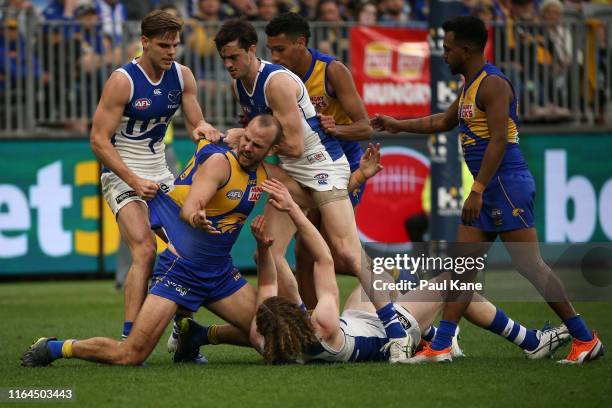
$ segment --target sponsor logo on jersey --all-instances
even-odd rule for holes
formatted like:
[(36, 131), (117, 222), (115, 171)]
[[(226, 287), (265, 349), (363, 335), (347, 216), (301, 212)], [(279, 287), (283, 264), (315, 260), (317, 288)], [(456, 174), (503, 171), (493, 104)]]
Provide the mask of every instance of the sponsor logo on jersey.
[(316, 108), (314, 109), (318, 112), (328, 106), (328, 102), (326, 97), (324, 96), (310, 96), (310, 98), (312, 105)]
[(491, 210), (491, 216), (496, 226), (501, 226), (503, 223), (502, 215), (503, 213), (501, 209), (500, 209), (495, 208)]
[(179, 107), (181, 105), (177, 104), (173, 104), (171, 105), (167, 105), (167, 108), (170, 109), (175, 109)]
[(321, 162), (326, 160), (326, 158), (323, 152), (321, 151), (317, 151), (319, 152), (316, 152), (307, 156), (307, 159), (311, 164), (317, 162)]
[(138, 110), (143, 110), (148, 109), (151, 105), (152, 103), (150, 99), (146, 98), (138, 98), (134, 103), (134, 108)]
[(137, 193), (133, 190), (129, 191), (127, 191), (121, 194), (115, 198), (117, 204), (119, 204), (127, 199), (131, 197), (137, 196)]
[(155, 89), (154, 89), (153, 93), (155, 96), (159, 96), (163, 94), (162, 93), (161, 89), (157, 88)]
[(234, 189), (230, 191), (229, 190), (226, 194), (226, 197), (230, 200), (239, 200), (242, 198), (243, 194), (244, 193), (240, 190), (238, 189)]
[(469, 118), (473, 118), (474, 116), (474, 112), (473, 105), (471, 104), (463, 104), (462, 106), (461, 104), (460, 114), (460, 118), (462, 119)]
[(253, 187), (252, 187), (249, 194), (248, 201), (250, 201), (254, 202), (258, 201), (263, 191), (261, 187), (255, 186)]
[(326, 185), (328, 184), (327, 180), (329, 176), (327, 173), (318, 173), (320, 174), (316, 174), (314, 177), (318, 182), (319, 185)]
[(180, 102), (182, 92), (179, 90), (172, 90), (168, 92), (168, 99), (171, 103), (175, 104), (179, 104)]

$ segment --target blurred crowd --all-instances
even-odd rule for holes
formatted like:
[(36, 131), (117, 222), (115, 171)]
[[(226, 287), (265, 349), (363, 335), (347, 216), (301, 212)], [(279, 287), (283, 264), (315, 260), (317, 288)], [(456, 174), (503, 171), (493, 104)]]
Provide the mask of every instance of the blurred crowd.
[[(216, 55), (213, 40), (218, 22), (243, 15), (250, 20), (267, 22), (282, 12), (293, 11), (322, 24), (324, 30), (312, 45), (345, 61), (348, 53), (348, 31), (346, 21), (365, 25), (399, 25), (427, 23), (429, 11), (429, 0), (173, 0), (0, 0), (0, 105), (19, 103), (19, 92), (14, 92), (30, 70), (42, 86), (45, 100), (37, 107), (47, 118), (57, 106), (73, 105), (74, 109), (68, 116), (79, 116), (82, 109), (91, 114), (94, 102), (89, 96), (98, 92), (111, 69), (139, 54), (138, 33), (132, 33), (126, 42), (125, 23), (139, 20), (154, 8), (162, 8), (183, 17), (186, 26), (183, 35), (184, 51), (190, 58), (183, 61), (191, 66), (202, 86), (214, 87), (217, 79), (210, 76), (208, 61)], [(507, 50), (496, 63), (510, 76), (520, 92), (525, 94), (529, 105), (528, 117), (539, 118), (570, 119), (569, 100), (574, 97), (586, 97), (581, 89), (579, 96), (566, 85), (572, 68), (579, 64), (582, 75), (590, 75), (590, 82), (605, 81), (610, 75), (609, 29), (597, 19), (589, 23), (592, 49), (584, 50), (575, 40), (576, 34), (566, 22), (579, 21), (583, 28), (586, 17), (582, 11), (594, 3), (608, 3), (612, 8), (612, 0), (597, 0), (589, 2), (577, 0), (462, 0), (463, 13), (476, 15), (488, 23), (495, 23), (506, 30), (499, 44)], [(592, 100), (610, 100), (610, 84), (605, 84), (602, 92), (597, 85), (588, 97)], [(41, 52), (27, 54), (32, 42), (25, 41), (28, 34), (35, 33)], [(43, 29), (27, 31), (33, 20)], [(594, 68), (585, 66), (586, 59), (596, 61)], [(67, 84), (76, 84), (69, 91), (64, 93)], [(529, 30), (529, 24), (539, 25), (537, 29)], [(3, 95), (9, 90), (10, 98)], [(76, 126), (83, 126), (78, 120)]]

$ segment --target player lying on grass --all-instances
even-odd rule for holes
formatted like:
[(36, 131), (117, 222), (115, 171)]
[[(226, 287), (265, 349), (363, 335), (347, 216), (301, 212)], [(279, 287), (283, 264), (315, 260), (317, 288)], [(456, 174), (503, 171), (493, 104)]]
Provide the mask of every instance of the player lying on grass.
[[(339, 310), (339, 296), (331, 253), (320, 233), (307, 219), (282, 183), (275, 180), (268, 180), (263, 183), (263, 189), (270, 194), (270, 204), (289, 215), (304, 239), (304, 243), (314, 258), (313, 277), (317, 299), (316, 307), (310, 316), (301, 306), (302, 301), (295, 285), (288, 298), (278, 296), (280, 278), (270, 248), (274, 240), (265, 234), (265, 221), (263, 217), (256, 218), (251, 227), (253, 234), (257, 241), (258, 277), (257, 312), (251, 326), (250, 341), (269, 363), (318, 360), (343, 362), (356, 361), (380, 361), (388, 359), (388, 341), (383, 324), (376, 314), (372, 303), (363, 301), (366, 297), (360, 285), (350, 295), (341, 316)], [(542, 358), (563, 344), (570, 337), (565, 326), (543, 331), (529, 330), (506, 317), (504, 313), (476, 293), (465, 315), (472, 323), (508, 338), (524, 350), (527, 356), (533, 359)], [(410, 301), (395, 304), (403, 325), (410, 337), (412, 346), (418, 345), (422, 335), (420, 327), (427, 328), (424, 333), (433, 338), (433, 333), (429, 333), (433, 321), (444, 305), (442, 300), (430, 301), (441, 296), (429, 292), (409, 293)], [(189, 319), (180, 321), (179, 352), (195, 354), (199, 345), (208, 344), (212, 326), (207, 328)]]
[[(159, 194), (149, 202), (151, 225), (163, 228), (172, 245), (160, 254), (149, 293), (129, 335), (125, 341), (99, 337), (82, 340), (57, 340), (53, 338), (41, 338), (22, 355), (23, 366), (44, 366), (59, 358), (72, 358), (122, 365), (138, 365), (149, 356), (179, 306), (196, 312), (202, 305), (232, 324), (225, 330), (220, 330), (219, 335), (228, 343), (248, 346), (250, 325), (256, 309), (256, 291), (240, 274), (233, 264), (230, 252), (244, 223), (262, 192), (262, 184), (266, 177), (276, 177), (288, 183), (298, 199), (307, 200), (300, 187), (279, 168), (262, 162), (268, 154), (274, 153), (282, 134), (279, 122), (270, 115), (261, 115), (251, 121), (236, 151), (204, 141), (200, 141), (195, 155), (175, 183), (175, 189), (169, 194)], [(379, 171), (379, 146), (367, 151), (362, 161), (364, 177), (371, 177)], [(351, 180), (350, 185), (354, 188), (359, 185), (359, 181)]]

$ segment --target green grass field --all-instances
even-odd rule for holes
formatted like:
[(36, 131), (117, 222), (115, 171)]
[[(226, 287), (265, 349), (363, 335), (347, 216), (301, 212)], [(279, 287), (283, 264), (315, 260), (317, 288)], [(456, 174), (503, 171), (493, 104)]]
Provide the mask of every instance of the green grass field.
[[(0, 284), (0, 316), (3, 327), (0, 345), (0, 388), (14, 387), (27, 388), (71, 387), (76, 395), (76, 402), (64, 402), (70, 406), (130, 406), (139, 402), (144, 406), (186, 407), (291, 406), (335, 406), (344, 407), (365, 406), (432, 407), (525, 407), (546, 406), (588, 407), (609, 406), (612, 394), (612, 358), (608, 356), (585, 366), (561, 366), (550, 360), (532, 361), (525, 359), (518, 348), (501, 338), (463, 322), (460, 343), (467, 356), (449, 365), (405, 366), (377, 363), (266, 367), (259, 356), (250, 349), (225, 346), (210, 346), (202, 349), (211, 362), (206, 366), (174, 365), (164, 347), (168, 331), (148, 361), (148, 367), (114, 367), (74, 360), (61, 360), (46, 368), (24, 368), (19, 365), (20, 354), (38, 337), (80, 338), (96, 336), (119, 337), (122, 323), (122, 295), (114, 290), (112, 281), (80, 281), (76, 282)], [(506, 303), (500, 305), (513, 318), (530, 327), (540, 327), (545, 320), (557, 321), (544, 303)], [(609, 303), (582, 303), (577, 306), (608, 347), (612, 338), (612, 323)], [(350, 278), (340, 278), (341, 297), (345, 298), (355, 283)], [(210, 313), (203, 311), (196, 316), (200, 322), (218, 321)], [(565, 346), (556, 355), (563, 358), (570, 346)], [(30, 404), (18, 403), (22, 407)]]

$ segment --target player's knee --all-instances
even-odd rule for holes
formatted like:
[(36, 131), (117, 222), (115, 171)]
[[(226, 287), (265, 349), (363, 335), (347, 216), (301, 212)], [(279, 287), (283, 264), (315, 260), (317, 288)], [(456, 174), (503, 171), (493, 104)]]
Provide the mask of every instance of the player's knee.
[(132, 343), (130, 344), (125, 344), (120, 357), (118, 364), (125, 365), (140, 365), (145, 361), (148, 356), (149, 352), (145, 345), (141, 344)]
[(152, 243), (148, 242), (143, 242), (135, 247), (132, 252), (132, 258), (134, 263), (152, 264), (155, 260), (157, 248), (155, 242)]

